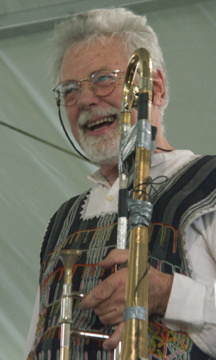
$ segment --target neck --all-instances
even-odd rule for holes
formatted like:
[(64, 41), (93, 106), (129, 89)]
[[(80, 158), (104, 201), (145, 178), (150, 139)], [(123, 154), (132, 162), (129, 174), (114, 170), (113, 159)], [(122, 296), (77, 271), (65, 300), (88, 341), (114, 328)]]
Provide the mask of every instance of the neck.
[(162, 137), (158, 139), (158, 136), (156, 142), (156, 147), (159, 147), (155, 149), (154, 153), (160, 153), (158, 152), (168, 151), (166, 150), (171, 151), (175, 149), (170, 145), (169, 144), (166, 139), (165, 139), (163, 135)]
[(160, 148), (160, 149), (155, 149), (155, 153), (162, 152), (164, 151), (161, 149), (173, 151), (171, 150), (174, 150), (172, 146), (168, 143), (163, 134), (161, 124), (161, 116), (159, 111), (157, 107), (154, 106), (152, 109), (152, 125), (157, 127), (157, 133), (156, 142), (156, 146)]
[(115, 181), (118, 177), (118, 165), (116, 164), (100, 164), (101, 171), (104, 177), (108, 180), (111, 185), (113, 185)]
[(160, 149), (155, 148), (155, 153), (162, 152), (163, 152), (163, 148), (165, 150), (167, 150), (171, 151), (175, 149), (168, 143), (163, 134), (161, 130), (161, 126), (160, 128), (159, 126), (156, 139), (156, 146), (160, 148)]

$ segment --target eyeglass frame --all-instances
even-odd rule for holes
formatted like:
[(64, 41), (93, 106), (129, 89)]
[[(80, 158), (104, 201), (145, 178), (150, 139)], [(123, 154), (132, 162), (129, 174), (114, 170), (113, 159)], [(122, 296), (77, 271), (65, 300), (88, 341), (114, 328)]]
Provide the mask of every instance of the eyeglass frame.
[[(73, 106), (78, 102), (80, 94), (81, 94), (82, 90), (82, 85), (81, 87), (82, 82), (89, 82), (89, 87), (93, 93), (94, 93), (98, 96), (103, 98), (104, 97), (111, 95), (116, 89), (118, 77), (118, 74), (123, 73), (127, 70), (105, 70), (102, 69), (91, 73), (88, 78), (84, 78), (78, 81), (74, 80), (66, 80), (61, 82), (52, 89), (52, 90), (54, 93), (55, 98), (58, 105), (61, 105), (65, 107), (69, 107)], [(102, 72), (105, 71), (106, 71), (110, 73), (114, 73), (116, 81), (113, 90), (109, 93), (105, 95), (99, 95), (96, 93), (95, 92), (91, 86), (94, 85), (91, 77), (98, 73)], [(59, 90), (56, 89), (62, 84), (64, 83), (71, 82), (69, 81), (77, 83), (80, 88), (79, 96), (78, 97), (76, 101), (71, 105), (66, 105), (61, 103), (60, 97), (60, 93), (64, 93)]]

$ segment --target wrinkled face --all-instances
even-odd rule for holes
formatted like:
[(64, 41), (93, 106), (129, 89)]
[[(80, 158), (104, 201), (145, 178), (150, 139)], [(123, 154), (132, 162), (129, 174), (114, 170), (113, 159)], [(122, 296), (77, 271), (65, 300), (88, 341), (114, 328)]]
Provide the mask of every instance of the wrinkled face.
[[(118, 157), (120, 134), (119, 124), (123, 85), (124, 77), (124, 73), (118, 77), (117, 87), (114, 92), (105, 97), (98, 97), (90, 88), (88, 82), (82, 82), (82, 90), (78, 102), (70, 107), (66, 107), (67, 116), (74, 136), (76, 140), (87, 155), (92, 161), (100, 163), (117, 163)], [(62, 63), (61, 76), (61, 81), (70, 80), (74, 80), (78, 81), (89, 77), (93, 72), (106, 69), (109, 70), (125, 70), (127, 66), (128, 60), (127, 54), (117, 39), (113, 39), (110, 43), (107, 38), (106, 44), (102, 44), (98, 40), (88, 47), (84, 44), (80, 44), (67, 50)], [(132, 125), (136, 120), (136, 110), (132, 110)]]

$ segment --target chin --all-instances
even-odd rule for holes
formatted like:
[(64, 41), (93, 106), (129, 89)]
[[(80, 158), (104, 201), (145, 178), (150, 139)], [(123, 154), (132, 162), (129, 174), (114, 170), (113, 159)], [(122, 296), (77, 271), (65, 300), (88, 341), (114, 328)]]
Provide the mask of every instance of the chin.
[(107, 158), (102, 158), (102, 157), (96, 161), (91, 160), (91, 161), (100, 165), (100, 164), (103, 165), (116, 165), (118, 164), (118, 160), (119, 160), (118, 156), (114, 156), (109, 158), (105, 157)]
[(82, 146), (82, 148), (85, 153), (89, 159), (93, 162), (97, 164), (110, 164), (115, 165), (118, 163), (119, 151), (119, 146), (117, 149), (113, 149), (113, 147), (105, 148), (107, 147), (103, 145), (102, 147), (91, 147), (91, 148), (85, 145), (86, 146)]
[(109, 136), (106, 136), (98, 138), (93, 138), (92, 136), (88, 136), (84, 133), (80, 131), (79, 142), (82, 149), (90, 160), (95, 163), (100, 164), (111, 164), (115, 165), (118, 163), (119, 151), (119, 145), (120, 137), (119, 132), (115, 132), (115, 134), (109, 134)]

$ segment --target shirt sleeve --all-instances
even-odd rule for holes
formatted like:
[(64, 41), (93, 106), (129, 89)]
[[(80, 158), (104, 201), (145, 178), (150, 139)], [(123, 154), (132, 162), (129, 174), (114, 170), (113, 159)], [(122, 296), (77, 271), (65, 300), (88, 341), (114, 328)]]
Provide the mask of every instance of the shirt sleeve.
[(30, 325), (28, 334), (27, 339), (26, 345), (24, 353), (23, 360), (26, 360), (32, 348), (35, 337), (36, 329), (37, 324), (39, 315), (39, 300), (40, 294), (39, 287), (38, 289), (34, 306), (33, 313)]
[(173, 285), (166, 313), (164, 318), (168, 327), (173, 330), (180, 330), (187, 331), (190, 337), (199, 348), (211, 356), (215, 356), (216, 352), (216, 299), (215, 294), (216, 272), (216, 212), (214, 211), (197, 219), (190, 225), (184, 238), (185, 256), (188, 262), (188, 265), (191, 271), (191, 278), (180, 274), (174, 274), (174, 278)]

